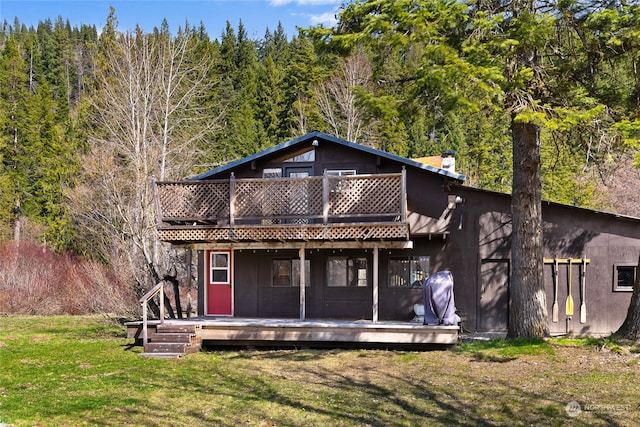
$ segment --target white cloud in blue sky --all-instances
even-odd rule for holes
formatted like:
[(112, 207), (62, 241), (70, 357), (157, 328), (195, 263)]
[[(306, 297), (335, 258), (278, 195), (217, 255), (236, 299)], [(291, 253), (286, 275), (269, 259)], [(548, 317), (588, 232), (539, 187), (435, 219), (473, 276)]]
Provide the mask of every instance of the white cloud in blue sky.
[(294, 4), (301, 7), (308, 6), (329, 6), (330, 10), (320, 13), (300, 13), (300, 17), (308, 18), (313, 25), (317, 25), (321, 24), (326, 27), (333, 27), (337, 22), (337, 8), (344, 2), (340, 0), (269, 0), (271, 5), (276, 7)]

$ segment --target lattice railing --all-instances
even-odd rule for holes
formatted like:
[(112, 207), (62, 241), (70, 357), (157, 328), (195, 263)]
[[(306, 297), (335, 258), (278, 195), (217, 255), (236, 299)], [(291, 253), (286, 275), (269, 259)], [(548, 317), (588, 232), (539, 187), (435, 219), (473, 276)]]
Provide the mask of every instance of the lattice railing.
[(365, 220), (402, 223), (406, 223), (406, 206), (405, 173), (395, 174), (307, 177), (302, 178), (236, 179), (232, 176), (230, 180), (202, 181), (154, 182), (158, 214), (158, 224), (160, 228), (189, 225), (193, 226), (204, 225), (227, 227), (237, 225), (297, 225), (315, 223), (338, 223), (361, 222)]
[(328, 216), (336, 218), (359, 216), (398, 216), (398, 221), (402, 211), (401, 182), (399, 175), (370, 175), (363, 179), (359, 175), (345, 176), (328, 176), (329, 187), (328, 210)]

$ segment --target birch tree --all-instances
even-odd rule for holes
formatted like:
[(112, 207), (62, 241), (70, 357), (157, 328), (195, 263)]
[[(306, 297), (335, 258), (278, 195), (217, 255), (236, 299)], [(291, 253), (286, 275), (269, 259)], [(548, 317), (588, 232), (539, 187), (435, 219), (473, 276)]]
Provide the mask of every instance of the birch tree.
[(143, 34), (139, 28), (134, 33), (117, 33), (115, 17), (111, 16), (103, 33), (101, 65), (96, 77), (96, 89), (88, 107), (89, 151), (84, 157), (81, 182), (69, 195), (81, 234), (91, 236), (84, 246), (95, 246), (101, 258), (118, 264), (121, 274), (132, 278), (137, 291), (141, 293), (166, 276), (173, 276), (168, 247), (159, 244), (155, 235), (156, 213), (150, 183), (153, 176), (162, 179), (179, 179), (189, 173), (200, 157), (197, 147), (217, 126), (221, 110), (207, 101), (216, 82), (210, 78), (211, 57), (196, 54), (196, 41), (185, 31), (172, 38), (167, 32), (153, 35)]
[(364, 129), (364, 119), (365, 109), (358, 104), (358, 91), (367, 91), (371, 84), (372, 68), (362, 50), (356, 50), (352, 55), (340, 61), (340, 65), (334, 74), (315, 88), (315, 95), (323, 118), (326, 124), (332, 131), (334, 135), (356, 143), (363, 137)]

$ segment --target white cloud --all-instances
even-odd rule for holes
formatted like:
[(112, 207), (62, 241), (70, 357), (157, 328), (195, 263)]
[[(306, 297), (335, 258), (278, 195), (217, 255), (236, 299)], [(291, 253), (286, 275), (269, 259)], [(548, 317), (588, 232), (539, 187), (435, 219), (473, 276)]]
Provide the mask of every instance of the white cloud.
[(326, 27), (332, 27), (336, 25), (337, 21), (335, 13), (328, 12), (318, 15), (309, 15), (311, 22), (315, 25), (322, 24)]

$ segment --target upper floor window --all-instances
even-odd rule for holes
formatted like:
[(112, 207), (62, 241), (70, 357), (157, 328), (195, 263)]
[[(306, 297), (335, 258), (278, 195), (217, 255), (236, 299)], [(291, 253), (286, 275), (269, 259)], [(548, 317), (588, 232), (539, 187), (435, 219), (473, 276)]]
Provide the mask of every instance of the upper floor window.
[(613, 291), (618, 292), (632, 292), (634, 284), (636, 279), (637, 273), (637, 266), (633, 265), (626, 265), (618, 264), (614, 266)]
[(282, 172), (282, 168), (265, 168), (263, 171), (263, 178), (280, 178), (283, 176)]
[(327, 175), (332, 176), (349, 176), (356, 175), (356, 170), (354, 169), (345, 169), (343, 170), (328, 170), (326, 171)]
[(288, 159), (284, 160), (284, 162), (311, 162), (315, 161), (315, 150), (311, 150), (297, 155)]

